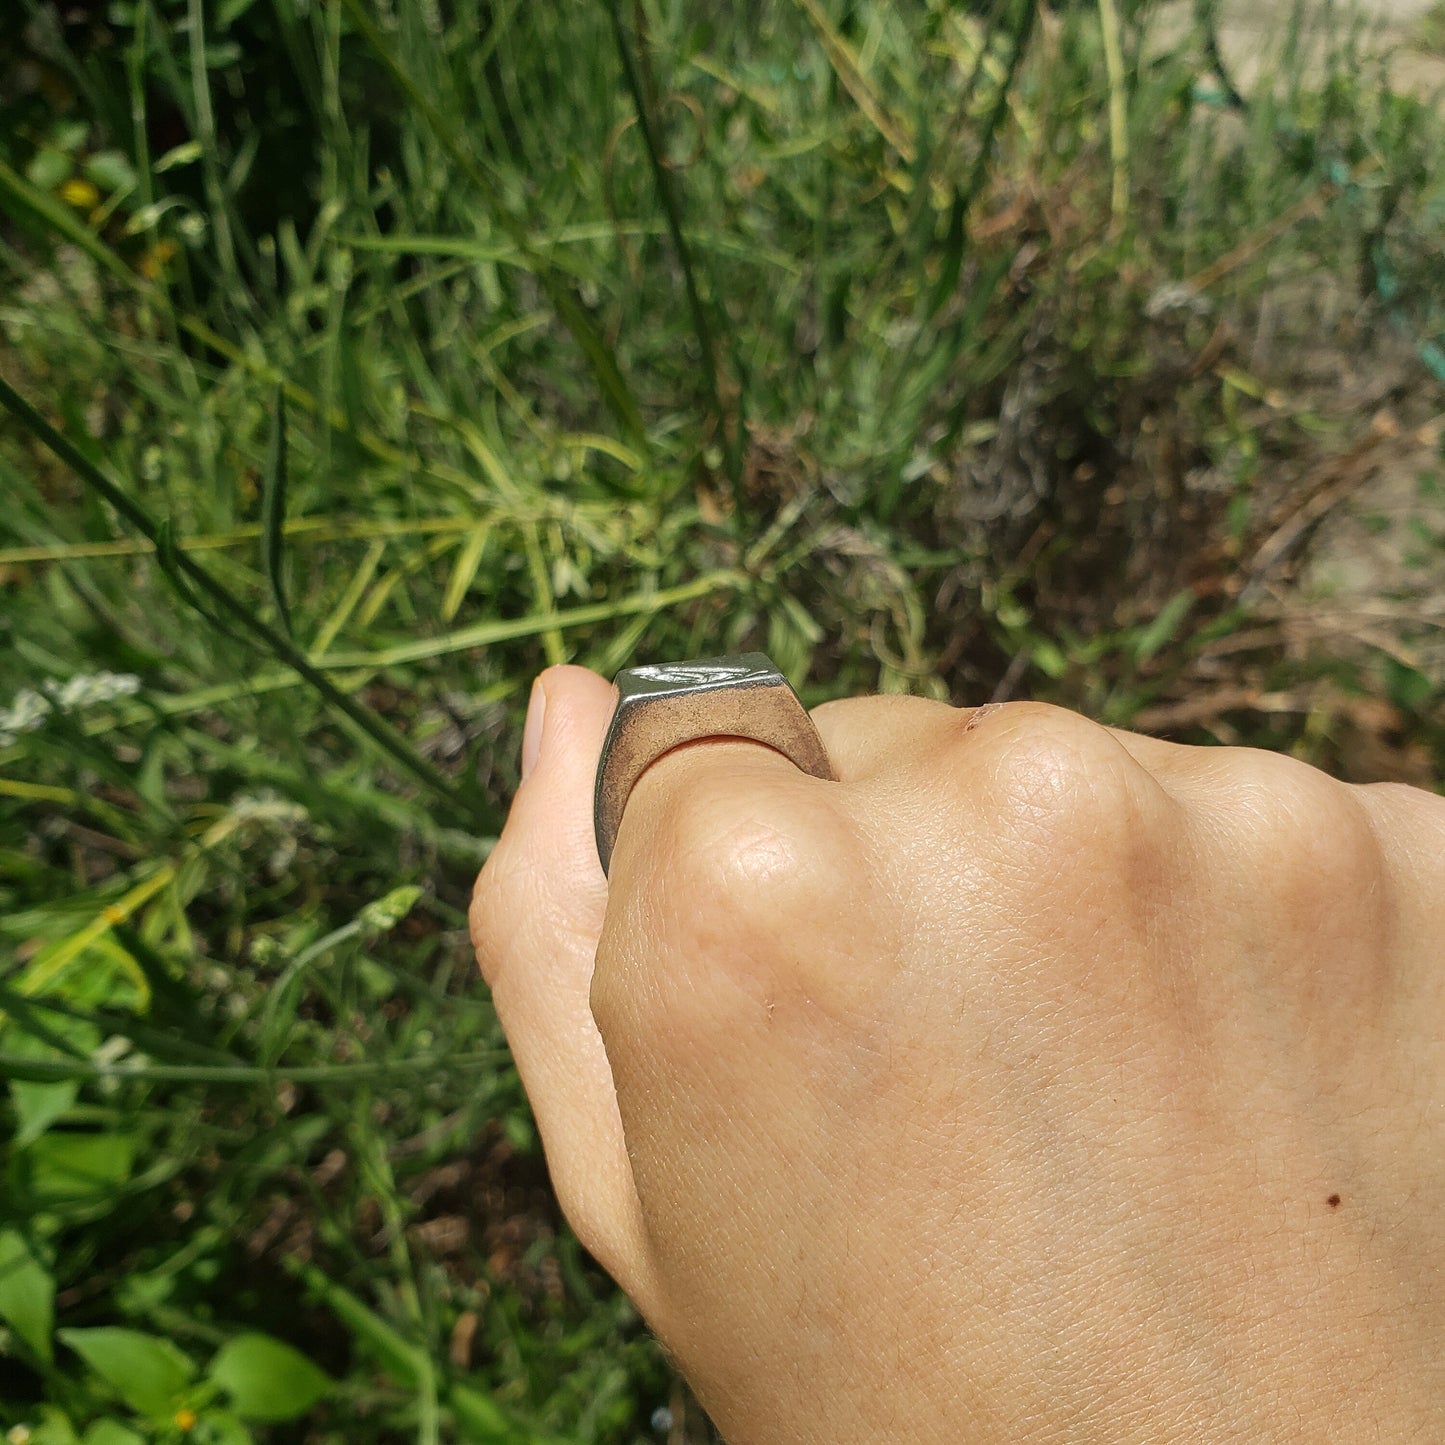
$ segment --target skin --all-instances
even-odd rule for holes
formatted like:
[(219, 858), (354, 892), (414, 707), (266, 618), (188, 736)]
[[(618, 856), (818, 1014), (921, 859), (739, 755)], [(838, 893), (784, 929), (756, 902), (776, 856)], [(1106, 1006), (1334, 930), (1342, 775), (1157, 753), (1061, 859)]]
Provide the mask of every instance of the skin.
[(671, 752), (646, 771), (630, 798), (607, 882), (592, 842), (591, 786), (613, 698), (611, 684), (579, 668), (553, 668), (539, 678), (524, 751), (525, 782), (475, 892), (472, 935), (541, 1129), (558, 1196), (579, 1237), (637, 1303), (732, 1445), (765, 1442), (1440, 1440), (1445, 1419), (1445, 800), (1399, 785), (1347, 786), (1289, 758), (1243, 749), (1179, 747), (1102, 727), (1036, 703), (961, 710), (915, 699), (869, 698), (828, 704), (813, 714), (841, 781), (814, 781), (762, 746), (710, 739)]

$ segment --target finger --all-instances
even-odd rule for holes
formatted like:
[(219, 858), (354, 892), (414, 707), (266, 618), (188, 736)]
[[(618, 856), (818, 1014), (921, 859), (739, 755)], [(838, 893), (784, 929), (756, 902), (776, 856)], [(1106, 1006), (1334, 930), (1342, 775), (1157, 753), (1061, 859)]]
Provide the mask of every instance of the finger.
[(938, 746), (945, 737), (957, 735), (967, 724), (968, 716), (985, 709), (959, 709), (938, 701), (899, 695), (880, 695), (827, 702), (810, 712), (840, 782), (859, 783), (895, 774)]
[(541, 674), (534, 687), (524, 752), (524, 775), (501, 838), (477, 881), (471, 912), (471, 935), (537, 1121), (558, 1198), (578, 1237), (625, 1288), (639, 1264), (640, 1242), (637, 1201), (608, 1061), (589, 1008), (589, 988), (608, 896), (592, 827), (592, 784), (616, 692), (602, 678), (580, 667), (555, 667)]
[[(1065, 710), (1035, 702), (990, 703), (973, 707), (957, 707), (928, 699), (889, 695), (826, 702), (811, 712), (840, 781), (851, 783), (894, 780), (906, 771), (924, 777), (939, 766), (945, 750), (949, 767), (967, 766), (970, 752), (988, 754), (1006, 740), (1036, 725), (1042, 717), (1056, 723)], [(1116, 728), (1106, 728), (1070, 713), (1080, 727), (1106, 732), (1141, 766), (1165, 782), (1186, 776), (1196, 767), (1199, 750)]]

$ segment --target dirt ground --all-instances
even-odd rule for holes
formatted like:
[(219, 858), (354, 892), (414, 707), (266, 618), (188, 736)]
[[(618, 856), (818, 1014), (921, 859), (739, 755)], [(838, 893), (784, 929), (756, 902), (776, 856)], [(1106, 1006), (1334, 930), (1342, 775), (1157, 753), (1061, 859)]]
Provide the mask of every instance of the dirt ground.
[[(1424, 43), (1424, 21), (1437, 4), (1437, 0), (1305, 0), (1305, 27), (1310, 39), (1305, 52), (1318, 65), (1325, 52), (1326, 37), (1358, 24), (1371, 50), (1388, 55), (1391, 82), (1430, 96), (1445, 92), (1445, 54), (1429, 52)], [(1263, 70), (1276, 70), (1294, 7), (1293, 0), (1218, 0), (1220, 49), (1234, 79), (1246, 91)], [(1164, 6), (1158, 21), (1160, 37), (1174, 36), (1190, 26), (1196, 0), (1175, 0)]]
[[(1366, 419), (1379, 442), (1358, 483), (1321, 522), (1312, 539), (1294, 603), (1324, 632), (1338, 627), (1341, 638), (1369, 636), (1379, 650), (1445, 684), (1445, 389), (1420, 377), (1418, 367), (1403, 371), (1414, 378)], [(1361, 0), (1359, 8), (1371, 45), (1389, 56), (1392, 84), (1445, 105), (1445, 54), (1423, 49), (1425, 16), (1438, 7), (1437, 0)], [(1224, 0), (1221, 46), (1227, 57), (1267, 53), (1270, 14), (1287, 15), (1289, 6)], [(1315, 0), (1315, 9), (1322, 18), (1326, 5)]]
[[(1312, 340), (1303, 320), (1312, 302), (1296, 307), (1284, 296), (1278, 338), (1271, 344), (1252, 344), (1250, 361), (1271, 378), (1297, 377), (1302, 392), (1330, 398), (1328, 408), (1340, 422), (1343, 450), (1298, 479), (1298, 511), (1281, 530), (1281, 544), (1291, 554), (1263, 606), (1279, 623), (1284, 645), (1357, 656), (1377, 671), (1389, 657), (1445, 686), (1445, 388), (1427, 376), (1407, 339), (1366, 322), (1357, 349)], [(1445, 106), (1445, 52), (1427, 45), (1425, 22), (1440, 0), (1305, 0), (1304, 66), (1323, 66), (1329, 39), (1357, 26), (1366, 52), (1385, 58), (1392, 86)], [(1246, 97), (1264, 74), (1280, 74), (1294, 0), (1218, 0), (1220, 51), (1233, 80)], [(1157, 16), (1156, 42), (1180, 38), (1193, 23), (1195, 0), (1172, 0)], [(1407, 759), (1371, 757), (1359, 769), (1366, 776), (1394, 776), (1429, 785), (1428, 766)], [(1347, 310), (1351, 285), (1315, 287), (1316, 295), (1334, 293)], [(1325, 317), (1314, 338), (1337, 331)], [(1366, 732), (1388, 732), (1388, 718)]]

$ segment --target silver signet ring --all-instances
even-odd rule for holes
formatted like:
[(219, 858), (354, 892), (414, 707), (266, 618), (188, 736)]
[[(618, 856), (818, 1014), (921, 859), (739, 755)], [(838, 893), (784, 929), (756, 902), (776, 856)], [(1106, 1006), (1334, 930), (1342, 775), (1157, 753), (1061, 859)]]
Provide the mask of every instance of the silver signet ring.
[(602, 750), (594, 792), (594, 824), (598, 852), (604, 874), (608, 872), (618, 830), (629, 795), (644, 770), (661, 755), (692, 740), (713, 737), (739, 738), (761, 743), (784, 755), (804, 772), (827, 781), (836, 778), (826, 752), (806, 709), (784, 676), (763, 653), (747, 654), (625, 669), (617, 675), (618, 701)]

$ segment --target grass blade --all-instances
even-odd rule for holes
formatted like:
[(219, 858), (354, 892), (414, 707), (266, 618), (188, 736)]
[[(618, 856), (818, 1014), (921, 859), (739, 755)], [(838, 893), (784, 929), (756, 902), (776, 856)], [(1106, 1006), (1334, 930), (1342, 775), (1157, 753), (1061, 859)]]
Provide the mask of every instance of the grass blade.
[[(535, 596), (543, 615), (556, 616), (555, 597), (536, 525), (529, 525), (524, 532), (524, 543)], [(548, 627), (542, 634), (544, 653), (550, 667), (568, 661), (560, 631), (554, 627)]]
[(816, 0), (795, 0), (817, 32), (830, 65), (861, 113), (905, 162), (910, 163), (915, 159), (915, 145), (903, 128), (890, 117), (876, 92), (864, 73), (852, 48), (830, 20)]
[(282, 568), (288, 480), (285, 392), (283, 387), (277, 386), (272, 428), (263, 486), (261, 548), (262, 567), (268, 581), (281, 626), (288, 638), (294, 637)]
[(682, 275), (692, 324), (702, 356), (703, 379), (709, 407), (719, 430), (733, 495), (734, 523), (742, 536), (746, 529), (745, 499), (743, 488), (742, 461), (745, 445), (740, 400), (737, 414), (730, 419), (723, 407), (712, 329), (698, 287), (690, 251), (683, 230), (679, 203), (673, 188), (673, 179), (663, 160), (654, 117), (648, 104), (642, 75), (621, 15), (620, 0), (609, 0), (609, 10), (616, 46), (675, 253)]
[(441, 619), (448, 623), (453, 621), (478, 572), (484, 551), (491, 532), (491, 522), (484, 521), (476, 526), (468, 536), (460, 551), (447, 586), (440, 612)]

